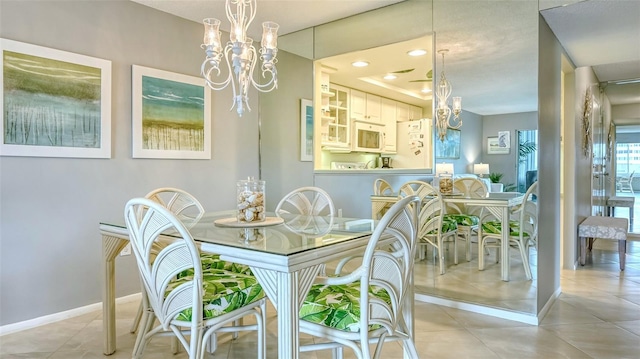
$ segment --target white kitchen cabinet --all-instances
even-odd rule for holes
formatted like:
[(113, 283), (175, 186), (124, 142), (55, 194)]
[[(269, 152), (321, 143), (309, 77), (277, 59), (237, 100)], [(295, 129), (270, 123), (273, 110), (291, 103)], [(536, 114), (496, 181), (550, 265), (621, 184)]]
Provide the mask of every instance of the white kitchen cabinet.
[(332, 148), (350, 148), (350, 143), (349, 94), (349, 89), (335, 84), (329, 84), (329, 89), (328, 93), (323, 92), (323, 104), (321, 120), (322, 120), (321, 129), (321, 143), (323, 147)]
[(409, 105), (405, 103), (400, 102), (396, 102), (396, 118), (397, 122), (401, 122), (408, 121), (409, 119)]
[(387, 153), (395, 153), (397, 149), (396, 145), (397, 141), (397, 106), (398, 102), (396, 101), (384, 98), (381, 98), (381, 121), (385, 125), (384, 152)]
[(352, 120), (372, 122), (382, 124), (381, 117), (381, 97), (376, 95), (370, 94), (357, 90), (351, 89), (350, 96), (350, 117)]
[(421, 119), (422, 117), (422, 110), (420, 107), (411, 105), (408, 105), (408, 119), (410, 120), (414, 120)]

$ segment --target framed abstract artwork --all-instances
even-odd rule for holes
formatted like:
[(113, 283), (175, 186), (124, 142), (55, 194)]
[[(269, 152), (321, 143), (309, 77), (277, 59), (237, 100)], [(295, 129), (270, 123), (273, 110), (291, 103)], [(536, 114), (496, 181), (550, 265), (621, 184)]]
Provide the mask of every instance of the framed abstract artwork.
[(446, 135), (444, 140), (442, 141), (438, 139), (435, 140), (436, 144), (436, 159), (460, 159), (460, 146), (461, 130), (447, 129)]
[(307, 99), (301, 99), (300, 128), (300, 161), (313, 161), (313, 108), (312, 101)]
[(510, 152), (510, 147), (501, 147), (499, 137), (488, 137), (487, 140), (487, 154), (509, 154)]
[(96, 158), (111, 158), (111, 62), (107, 60), (0, 38), (0, 84), (0, 113), (2, 113), (0, 155), (5, 156), (59, 157)]
[(211, 159), (211, 92), (206, 86), (202, 78), (134, 65), (132, 69), (132, 158), (194, 159)]

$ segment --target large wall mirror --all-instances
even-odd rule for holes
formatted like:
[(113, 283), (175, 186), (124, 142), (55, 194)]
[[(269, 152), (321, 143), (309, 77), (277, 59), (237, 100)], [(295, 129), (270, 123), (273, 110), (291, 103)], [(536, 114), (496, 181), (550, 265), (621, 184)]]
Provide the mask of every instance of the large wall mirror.
[[(456, 95), (463, 98), (463, 110), (484, 122), (495, 124), (499, 120), (504, 121), (497, 127), (502, 130), (511, 130), (513, 138), (517, 129), (535, 130), (537, 126), (537, 83), (538, 11), (537, 2), (507, 1), (488, 2), (468, 1), (414, 1), (410, 0), (381, 9), (317, 27), (310, 31), (300, 32), (283, 41), (298, 49), (287, 49), (333, 69), (335, 82), (350, 88), (365, 87), (348, 76), (356, 70), (340, 72), (336, 61), (355, 53), (385, 45), (391, 49), (403, 42), (418, 41), (428, 48), (431, 71), (428, 79), (438, 81), (442, 64), (437, 51), (445, 48), (449, 50), (445, 58), (446, 74)], [(416, 293), (453, 302), (461, 302), (528, 315), (537, 314), (537, 302), (536, 253), (532, 251), (533, 280), (526, 280), (521, 260), (511, 260), (511, 282), (502, 282), (500, 274), (500, 265), (495, 263), (495, 253), (487, 257), (487, 269), (479, 272), (477, 262), (477, 244), (473, 243), (472, 261), (467, 262), (464, 253), (460, 254), (458, 266), (448, 266), (446, 273), (441, 275), (430, 248), (424, 260), (416, 262)], [(480, 158), (485, 163), (505, 164), (504, 157), (486, 155), (486, 150), (479, 148)], [(431, 98), (415, 99), (404, 98), (400, 100), (430, 109), (433, 105)], [(487, 135), (481, 123), (468, 126), (479, 134), (477, 142), (482, 146)], [(504, 168), (512, 179), (517, 177), (514, 154), (510, 164)], [(373, 85), (366, 92), (380, 91), (382, 97), (394, 97)], [(315, 77), (316, 99), (321, 88), (320, 78)], [(313, 41), (313, 49), (304, 40)], [(389, 50), (384, 56), (395, 54)], [(426, 116), (432, 118), (429, 111)]]

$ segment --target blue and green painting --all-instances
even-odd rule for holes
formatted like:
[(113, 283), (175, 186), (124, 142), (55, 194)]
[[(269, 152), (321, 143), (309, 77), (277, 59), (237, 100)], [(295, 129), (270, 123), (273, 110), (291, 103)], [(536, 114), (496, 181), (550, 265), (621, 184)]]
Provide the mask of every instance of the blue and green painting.
[(304, 141), (304, 147), (305, 155), (309, 156), (313, 156), (313, 106), (306, 106), (305, 115), (306, 131)]
[(154, 150), (204, 151), (205, 136), (204, 129), (205, 122), (204, 86), (200, 86), (186, 83), (146, 76), (142, 76), (142, 149)]
[(73, 63), (4, 50), (3, 55), (3, 99), (4, 109), (3, 118), (4, 124), (3, 143), (15, 145), (44, 146), (88, 148), (101, 148), (101, 69)]

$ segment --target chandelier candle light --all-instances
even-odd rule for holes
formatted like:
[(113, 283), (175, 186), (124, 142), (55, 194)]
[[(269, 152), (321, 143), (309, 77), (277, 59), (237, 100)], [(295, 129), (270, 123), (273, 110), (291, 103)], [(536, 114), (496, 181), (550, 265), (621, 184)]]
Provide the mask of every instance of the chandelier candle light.
[[(440, 79), (436, 91), (437, 104), (436, 113), (436, 126), (438, 133), (439, 139), (444, 142), (448, 128), (457, 129), (462, 126), (462, 120), (459, 116), (461, 112), (461, 97), (453, 97), (453, 111), (448, 103), (452, 90), (451, 83), (445, 78), (444, 63), (444, 56), (450, 50), (446, 49), (437, 51), (442, 55), (442, 69)], [(452, 111), (454, 115), (453, 123), (450, 122)]]
[[(214, 90), (221, 90), (225, 88), (231, 83), (233, 91), (233, 101), (230, 111), (235, 107), (240, 118), (245, 110), (251, 111), (248, 102), (248, 90), (251, 85), (261, 92), (269, 92), (277, 88), (277, 72), (275, 64), (277, 63), (277, 32), (279, 25), (273, 22), (264, 22), (260, 53), (262, 77), (269, 80), (265, 83), (261, 84), (255, 81), (253, 74), (257, 59), (257, 52), (253, 44), (253, 40), (247, 36), (247, 30), (256, 15), (256, 0), (226, 0), (226, 15), (231, 24), (230, 38), (223, 51), (221, 43), (220, 28), (220, 20), (213, 18), (204, 19), (204, 42), (201, 47), (205, 50), (206, 58), (201, 67), (201, 73), (209, 87)], [(213, 78), (221, 75), (220, 69), (223, 53), (226, 60), (228, 75), (225, 80), (217, 82)]]

